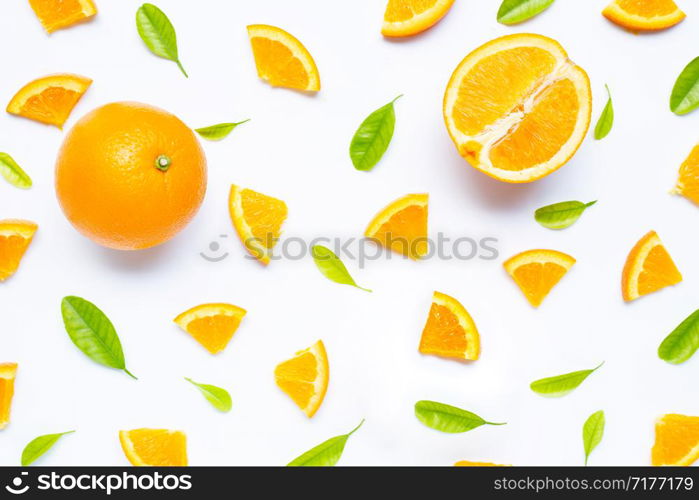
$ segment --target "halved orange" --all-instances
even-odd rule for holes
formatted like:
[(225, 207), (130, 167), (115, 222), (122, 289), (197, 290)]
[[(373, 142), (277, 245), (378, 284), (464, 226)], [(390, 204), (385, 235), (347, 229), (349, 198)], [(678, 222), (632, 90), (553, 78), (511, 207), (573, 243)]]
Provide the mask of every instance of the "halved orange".
[(678, 414), (665, 414), (655, 422), (655, 442), (652, 449), (652, 465), (685, 466), (692, 465), (699, 457), (699, 416), (689, 416)]
[(495, 39), (476, 49), (463, 59), (452, 75), (444, 94), (443, 113), (448, 131), (459, 152), (473, 167), (494, 178), (511, 183), (530, 182), (550, 174), (570, 160), (582, 142), (589, 127), (591, 111), (591, 91), (588, 77), (585, 71), (571, 61), (562, 46), (554, 40), (537, 34), (514, 34)]
[(309, 418), (315, 414), (322, 403), (326, 393), (329, 380), (329, 367), (327, 355), (323, 342), (319, 340), (312, 346), (296, 353), (294, 357), (279, 364), (275, 370), (275, 379), (277, 384)]
[(312, 56), (302, 43), (291, 34), (278, 27), (267, 25), (255, 24), (247, 27), (249, 37), (259, 77), (273, 86), (285, 87), (305, 91), (319, 91), (321, 87), (318, 69)]
[(577, 261), (571, 256), (555, 250), (543, 249), (534, 249), (517, 254), (503, 263), (505, 269), (522, 291), (529, 302), (534, 307), (539, 307), (542, 302), (552, 289)]
[(287, 216), (288, 211), (285, 202), (249, 189), (232, 185), (229, 198), (229, 211), (234, 226), (241, 240), (249, 253), (265, 265), (270, 263), (272, 255), (272, 250), (281, 235), (281, 227)]
[(186, 443), (186, 436), (183, 432), (164, 429), (156, 429), (143, 428), (119, 432), (119, 437), (123, 451), (131, 464), (135, 466), (188, 466)]
[(682, 281), (682, 276), (671, 257), (663, 245), (660, 239), (655, 231), (651, 231), (639, 240), (628, 255), (622, 274), (622, 291), (623, 299), (628, 302), (671, 285), (674, 285)]
[(61, 128), (70, 114), (72, 110), (91, 84), (92, 80), (83, 76), (71, 74), (55, 74), (40, 78), (28, 83), (17, 92), (8, 104), (6, 111), (9, 113)]
[(614, 0), (601, 12), (605, 17), (616, 24), (632, 31), (656, 31), (669, 28), (679, 23), (686, 17), (673, 0)]
[(365, 236), (380, 245), (395, 252), (416, 260), (424, 256), (428, 251), (427, 231), (428, 213), (428, 194), (409, 194), (392, 202), (378, 213), (372, 220), (365, 231)]
[(383, 36), (396, 37), (404, 37), (414, 35), (428, 29), (434, 25), (445, 16), (454, 3), (454, 0), (389, 0), (384, 15), (382, 30)]
[(212, 354), (223, 351), (238, 328), (243, 318), (246, 314), (246, 310), (234, 305), (223, 303), (207, 303), (192, 308), (178, 315), (174, 321), (180, 328), (189, 334)]
[(681, 195), (690, 200), (699, 206), (699, 143), (692, 150), (680, 167), (676, 186), (672, 193)]
[(507, 466), (509, 465), (498, 464), (486, 462), (476, 462), (463, 460), (455, 463), (454, 466), (467, 467), (484, 467), (482, 466), (497, 467)]
[(16, 272), (25, 253), (31, 242), (38, 227), (35, 223), (29, 221), (16, 219), (7, 219), (5, 220), (0, 220), (0, 281), (4, 281)]
[(15, 363), (0, 363), (0, 430), (5, 428), (10, 421), (11, 405), (14, 393), (14, 384), (18, 365)]
[(423, 330), (419, 347), (419, 351), (424, 354), (430, 354), (445, 357), (469, 360), (477, 360), (480, 353), (480, 337), (474, 321), (461, 303), (451, 296), (435, 291), (433, 295), (432, 303), (427, 321)]

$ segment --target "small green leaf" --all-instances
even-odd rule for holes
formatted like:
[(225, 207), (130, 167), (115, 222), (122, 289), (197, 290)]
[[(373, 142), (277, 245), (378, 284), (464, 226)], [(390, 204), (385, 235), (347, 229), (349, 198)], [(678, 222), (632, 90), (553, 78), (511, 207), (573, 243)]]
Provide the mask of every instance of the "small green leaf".
[(601, 441), (603, 437), (605, 425), (605, 416), (604, 411), (600, 410), (590, 415), (583, 425), (582, 436), (585, 455), (585, 465), (587, 465), (590, 453), (594, 450)]
[(23, 189), (29, 189), (32, 185), (32, 180), (26, 173), (15, 161), (8, 153), (0, 153), (0, 174), (11, 184), (16, 187)]
[(304, 453), (290, 462), (287, 466), (334, 466), (340, 459), (344, 450), (348, 438), (360, 428), (364, 422), (363, 419), (359, 425), (347, 434), (342, 435), (331, 438)]
[(699, 347), (699, 310), (696, 310), (669, 334), (662, 342), (658, 349), (658, 356), (663, 360), (669, 363), (678, 364), (685, 362), (696, 352)]
[(317, 267), (324, 276), (334, 282), (355, 287), (368, 292), (372, 291), (362, 287), (356, 284), (356, 283), (349, 273), (344, 264), (330, 249), (320, 245), (314, 245), (311, 250), (312, 256)]
[(188, 76), (179, 59), (176, 34), (174, 27), (164, 12), (154, 5), (149, 3), (145, 3), (137, 10), (136, 17), (136, 23), (138, 32), (141, 38), (152, 53), (158, 56), (175, 62), (186, 77)]
[(212, 385), (198, 383), (185, 376), (185, 380), (197, 387), (205, 398), (218, 410), (222, 412), (229, 412), (232, 407), (232, 400), (230, 394), (225, 389)]
[(492, 423), (471, 412), (449, 405), (432, 401), (422, 400), (415, 403), (415, 415), (426, 426), (441, 432), (450, 433), (460, 433), (472, 430), (483, 425), (505, 425), (505, 423)]
[(519, 23), (529, 19), (537, 15), (547, 9), (555, 0), (503, 0), (497, 14), (497, 21), (502, 24), (510, 25)]
[(238, 126), (251, 120), (247, 119), (246, 120), (239, 122), (222, 123), (206, 127), (195, 129), (198, 134), (205, 139), (213, 141), (218, 141), (224, 139)]
[(614, 117), (614, 113), (611, 95), (609, 88), (606, 84), (605, 87), (607, 91), (608, 97), (607, 102), (599, 118), (595, 128), (594, 134), (595, 140), (600, 140), (608, 135), (612, 128)]
[(676, 81), (672, 90), (670, 101), (670, 109), (676, 114), (683, 115), (688, 113), (699, 107), (699, 57), (695, 57), (682, 71)]
[(530, 388), (535, 392), (541, 395), (551, 397), (561, 397), (571, 392), (575, 389), (591, 374), (602, 366), (605, 363), (603, 362), (593, 369), (577, 371), (561, 375), (539, 379), (531, 383)]
[(29, 466), (47, 452), (62, 436), (72, 433), (76, 431), (68, 431), (63, 433), (49, 434), (40, 436), (34, 439), (27, 444), (24, 449), (21, 456), (21, 466)]
[(390, 144), (393, 135), (395, 123), (394, 102), (402, 96), (398, 95), (394, 100), (371, 113), (361, 124), (352, 139), (350, 146), (350, 156), (354, 166), (357, 170), (368, 171), (372, 169), (380, 160)]
[(595, 204), (596, 200), (588, 203), (584, 203), (579, 201), (569, 201), (561, 202), (545, 206), (540, 208), (535, 211), (535, 220), (544, 227), (551, 229), (564, 229), (570, 226), (576, 222), (587, 208)]
[(113, 325), (109, 319), (97, 306), (82, 298), (73, 296), (63, 297), (61, 308), (65, 328), (73, 343), (86, 355), (94, 361), (100, 364), (125, 371), (130, 376), (135, 379), (137, 378), (126, 369), (124, 356), (120, 340)]

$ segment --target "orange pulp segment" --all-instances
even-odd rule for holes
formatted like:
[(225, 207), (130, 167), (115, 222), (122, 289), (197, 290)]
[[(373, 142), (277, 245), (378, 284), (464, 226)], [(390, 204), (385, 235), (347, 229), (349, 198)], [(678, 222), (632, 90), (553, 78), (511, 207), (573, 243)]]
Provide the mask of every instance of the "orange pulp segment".
[(428, 194), (410, 194), (392, 202), (382, 210), (372, 219), (365, 232), (365, 236), (386, 248), (415, 260), (420, 259), (428, 252), (427, 232), (428, 210)]
[(622, 274), (622, 295), (624, 300), (628, 302), (671, 285), (674, 285), (682, 281), (682, 276), (671, 257), (663, 245), (660, 239), (655, 231), (651, 231), (639, 240), (628, 255)]
[(421, 353), (453, 358), (469, 360), (477, 360), (480, 353), (480, 338), (475, 323), (465, 308), (454, 298), (442, 293), (435, 291), (433, 295), (433, 299), (428, 318), (422, 333), (419, 349)]
[(539, 307), (542, 302), (552, 289), (576, 262), (573, 257), (559, 251), (544, 249), (534, 249), (517, 254), (503, 263), (505, 269), (522, 291), (529, 302), (534, 307)]
[(232, 304), (220, 303), (210, 303), (196, 306), (177, 316), (174, 321), (180, 328), (188, 333), (212, 354), (218, 353), (224, 350), (239, 326), (247, 311)]
[(275, 379), (277, 384), (309, 418), (315, 414), (322, 403), (326, 393), (329, 380), (329, 367), (327, 355), (323, 342), (319, 340), (312, 346), (296, 353), (294, 357), (279, 364), (275, 370)]

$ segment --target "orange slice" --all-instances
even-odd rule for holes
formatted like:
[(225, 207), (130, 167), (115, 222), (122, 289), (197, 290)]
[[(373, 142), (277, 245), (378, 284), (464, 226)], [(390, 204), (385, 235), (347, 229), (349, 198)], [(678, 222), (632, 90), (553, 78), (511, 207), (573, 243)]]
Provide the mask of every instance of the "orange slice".
[(14, 393), (14, 384), (18, 365), (15, 363), (0, 363), (0, 430), (5, 428), (10, 421), (10, 415), (11, 405)]
[(699, 458), (699, 417), (676, 414), (666, 414), (656, 421), (655, 432), (655, 441), (652, 451), (652, 465), (689, 466)]
[(163, 429), (154, 429), (143, 428), (126, 431), (120, 431), (119, 436), (122, 448), (127, 458), (132, 465), (137, 466), (184, 466), (188, 465), (186, 445), (186, 436), (183, 432)]
[(309, 418), (314, 415), (322, 403), (326, 393), (329, 380), (329, 368), (327, 355), (323, 342), (319, 340), (312, 346), (296, 353), (294, 357), (279, 364), (275, 370), (275, 377), (277, 385), (284, 391)]
[(441, 18), (445, 16), (454, 3), (454, 0), (389, 0), (384, 15), (382, 30), (383, 36), (396, 37), (404, 37), (414, 35), (428, 29), (437, 23)]
[(177, 316), (174, 321), (180, 328), (189, 334), (212, 354), (218, 353), (224, 350), (239, 326), (247, 311), (232, 304), (220, 303), (209, 303), (200, 305), (190, 309)]
[(266, 266), (270, 263), (272, 255), (272, 250), (281, 235), (281, 227), (287, 216), (287, 206), (283, 201), (248, 189), (232, 185), (229, 198), (229, 211), (234, 226), (241, 240), (249, 253)]
[(622, 274), (622, 291), (623, 299), (628, 302), (671, 285), (674, 285), (682, 281), (682, 276), (655, 231), (651, 231), (641, 238), (636, 244), (628, 255)]
[(96, 15), (97, 10), (92, 0), (28, 0), (31, 6), (46, 31), (51, 33), (57, 30), (71, 26), (77, 23), (91, 18)]
[(511, 183), (530, 182), (550, 174), (570, 160), (582, 142), (589, 127), (591, 110), (591, 94), (589, 80), (585, 71), (573, 63), (559, 43), (544, 36), (532, 34), (514, 34), (495, 39), (476, 49), (464, 58), (453, 73), (446, 89), (443, 105), (443, 114), (448, 131), (460, 154), (475, 168), (494, 178)]
[(455, 463), (454, 466), (465, 467), (484, 467), (482, 466), (497, 467), (507, 466), (509, 465), (498, 464), (486, 462), (476, 462), (463, 460)]
[(34, 80), (23, 87), (16, 93), (7, 106), (7, 112), (16, 115), (61, 128), (67, 119), (74, 107), (91, 84), (92, 80), (82, 76), (70, 74), (55, 74)]
[(365, 236), (383, 247), (416, 260), (424, 256), (428, 252), (427, 231), (428, 209), (428, 194), (409, 194), (393, 202), (383, 209), (372, 219), (365, 232)]
[(673, 0), (614, 0), (601, 12), (605, 17), (616, 24), (632, 31), (656, 31), (669, 28), (679, 23), (686, 17)]
[(16, 272), (25, 253), (31, 242), (38, 227), (35, 223), (29, 221), (16, 219), (7, 219), (5, 220), (0, 220), (0, 281), (4, 281)]
[(420, 353), (452, 358), (470, 360), (477, 360), (480, 353), (480, 338), (475, 324), (468, 312), (456, 299), (445, 294), (435, 291), (433, 295), (433, 299), (426, 324), (423, 330), (419, 348)]
[(538, 307), (551, 290), (570, 269), (576, 261), (573, 257), (559, 251), (544, 249), (534, 249), (517, 254), (503, 263), (505, 269), (522, 291), (529, 302), (534, 307)]
[(676, 186), (672, 193), (681, 195), (690, 200), (699, 206), (699, 143), (692, 150), (680, 167)]
[(319, 91), (321, 86), (318, 69), (310, 53), (301, 42), (289, 33), (277, 27), (266, 25), (249, 25), (247, 29), (255, 60), (258, 76), (273, 86), (283, 87), (306, 91)]

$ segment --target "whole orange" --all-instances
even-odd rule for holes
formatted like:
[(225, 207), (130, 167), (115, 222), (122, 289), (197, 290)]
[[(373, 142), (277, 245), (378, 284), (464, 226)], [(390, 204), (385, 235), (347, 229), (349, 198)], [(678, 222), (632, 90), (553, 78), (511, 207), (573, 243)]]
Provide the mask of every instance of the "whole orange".
[(174, 115), (156, 107), (134, 102), (116, 102), (97, 108), (80, 119), (67, 135), (59, 152), (56, 165), (56, 190), (59, 202), (67, 218), (79, 232), (101, 245), (115, 249), (130, 250), (149, 248), (171, 239), (193, 218), (202, 203), (206, 189), (207, 171), (205, 155), (194, 133)]

